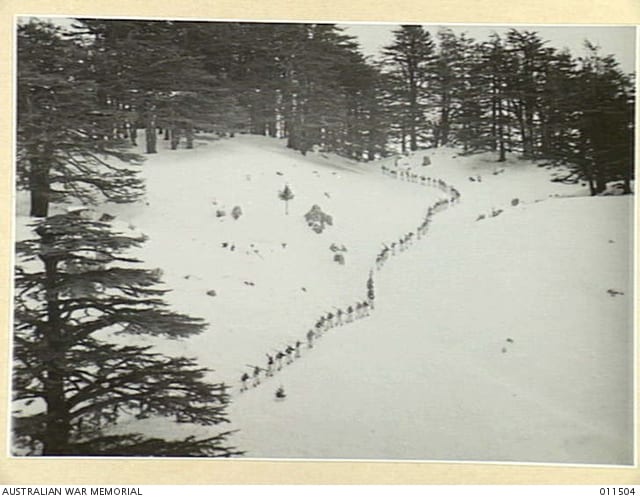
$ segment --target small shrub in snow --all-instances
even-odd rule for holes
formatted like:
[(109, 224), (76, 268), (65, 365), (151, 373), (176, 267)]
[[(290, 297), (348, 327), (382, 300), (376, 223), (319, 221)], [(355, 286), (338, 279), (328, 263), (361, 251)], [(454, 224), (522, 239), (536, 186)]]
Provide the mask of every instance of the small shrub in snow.
[(225, 210), (218, 209), (220, 210), (216, 210), (216, 216), (217, 218), (221, 218), (225, 216), (226, 214)]
[(278, 197), (285, 202), (285, 214), (288, 215), (288, 202), (294, 198), (294, 195), (288, 184), (286, 184), (283, 190), (278, 192)]
[(304, 217), (309, 227), (315, 232), (319, 234), (323, 232), (327, 225), (333, 225), (333, 220), (331, 216), (323, 212), (321, 208), (317, 205), (313, 205), (311, 209), (304, 215)]
[(517, 207), (520, 202), (518, 198), (513, 198), (511, 202), (511, 206), (515, 207), (516, 205)]
[(243, 214), (242, 210), (240, 206), (236, 206), (232, 209), (231, 214), (235, 221), (236, 220)]
[(217, 296), (217, 295), (216, 291), (212, 289), (213, 290), (209, 290), (205, 293), (209, 296), (213, 297)]
[(429, 157), (424, 155), (422, 165), (425, 166), (429, 166), (431, 165), (431, 161)]
[(335, 253), (333, 259), (334, 261), (342, 265), (346, 264), (345, 263), (345, 259), (343, 253)]

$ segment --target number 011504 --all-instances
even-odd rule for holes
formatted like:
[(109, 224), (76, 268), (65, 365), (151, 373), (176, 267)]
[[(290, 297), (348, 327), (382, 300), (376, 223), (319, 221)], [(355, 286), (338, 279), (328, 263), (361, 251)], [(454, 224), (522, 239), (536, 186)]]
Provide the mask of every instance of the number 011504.
[(635, 487), (600, 487), (600, 495), (605, 496), (631, 496), (635, 495)]

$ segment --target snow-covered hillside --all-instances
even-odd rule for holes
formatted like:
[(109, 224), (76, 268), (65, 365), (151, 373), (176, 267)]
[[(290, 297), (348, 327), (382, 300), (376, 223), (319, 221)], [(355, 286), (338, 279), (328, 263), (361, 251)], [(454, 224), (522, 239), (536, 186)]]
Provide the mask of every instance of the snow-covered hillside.
[[(233, 139), (199, 141), (195, 150), (162, 151), (143, 164), (148, 193), (145, 202), (97, 208), (150, 236), (140, 254), (147, 268), (162, 268), (172, 309), (206, 319), (211, 327), (197, 338), (157, 343), (160, 349), (196, 357), (201, 364), (216, 370), (212, 379), (232, 384), (231, 429), (238, 429), (231, 442), (252, 458), (385, 459), (453, 460), (628, 464), (633, 462), (633, 362), (632, 196), (587, 198), (585, 188), (550, 183), (548, 170), (514, 160), (499, 165), (486, 156), (460, 157), (451, 149), (422, 152), (409, 158), (415, 182), (384, 173), (395, 164), (393, 158), (365, 165), (310, 152), (306, 157), (286, 149), (280, 140), (240, 135)], [(376, 255), (418, 228), (430, 206), (451, 195), (419, 177), (439, 178), (461, 192), (461, 201), (433, 215), (427, 234), (376, 268)], [(375, 284), (375, 308), (367, 317), (328, 330), (308, 348), (306, 335), (319, 318), (365, 301), (370, 271)], [(240, 392), (242, 375), (299, 341), (298, 354), (272, 377), (260, 376), (260, 386)], [(333, 219), (320, 235), (308, 228), (304, 216), (315, 204)], [(25, 199), (18, 197), (18, 237), (24, 237)], [(176, 434), (189, 431), (161, 421), (153, 426), (159, 433)], [(288, 184), (295, 196), (288, 204), (288, 216), (278, 194)], [(281, 385), (287, 397), (278, 400), (274, 394)], [(236, 220), (231, 213), (237, 205), (242, 212)], [(335, 253), (343, 254), (344, 265), (334, 260)], [(422, 167), (424, 155), (430, 156), (431, 165)]]

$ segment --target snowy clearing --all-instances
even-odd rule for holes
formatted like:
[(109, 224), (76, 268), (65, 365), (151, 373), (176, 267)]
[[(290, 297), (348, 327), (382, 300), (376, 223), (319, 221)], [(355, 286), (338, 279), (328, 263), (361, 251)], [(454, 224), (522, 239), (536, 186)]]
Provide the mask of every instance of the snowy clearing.
[[(215, 370), (211, 379), (232, 384), (231, 429), (239, 429), (231, 441), (251, 458), (467, 460), (596, 464), (633, 464), (633, 200), (632, 196), (587, 197), (586, 188), (549, 183), (549, 171), (515, 159), (499, 165), (486, 156), (460, 157), (453, 149), (419, 152), (409, 160), (416, 182), (394, 178), (380, 169), (393, 166), (393, 159), (363, 164), (310, 152), (306, 157), (285, 148), (282, 141), (253, 135), (198, 143), (194, 150), (164, 151), (148, 157), (143, 169), (148, 191), (145, 202), (96, 208), (150, 236), (139, 255), (147, 268), (162, 268), (172, 309), (208, 320), (210, 328), (197, 338), (157, 343), (160, 350), (196, 357), (201, 364)], [(416, 230), (428, 208), (447, 196), (439, 189), (420, 181), (421, 176), (441, 179), (461, 192), (460, 202), (434, 215), (427, 233), (376, 270), (376, 257), (383, 247)], [(308, 349), (305, 334), (322, 315), (365, 300), (367, 276), (373, 270), (376, 306), (369, 316), (329, 330)], [(246, 392), (240, 392), (242, 374), (300, 340), (299, 358)], [(320, 235), (308, 227), (303, 216), (316, 204), (334, 220)], [(21, 192), (18, 198), (17, 238), (26, 237), (26, 201)], [(152, 425), (159, 434), (174, 436), (191, 430), (161, 420)], [(288, 184), (294, 195), (287, 208), (277, 195)], [(334, 244), (344, 256), (344, 265), (334, 260)], [(148, 428), (148, 422), (133, 422), (127, 428)], [(422, 166), (422, 156), (429, 155), (431, 166)], [(281, 385), (287, 398), (274, 397)]]

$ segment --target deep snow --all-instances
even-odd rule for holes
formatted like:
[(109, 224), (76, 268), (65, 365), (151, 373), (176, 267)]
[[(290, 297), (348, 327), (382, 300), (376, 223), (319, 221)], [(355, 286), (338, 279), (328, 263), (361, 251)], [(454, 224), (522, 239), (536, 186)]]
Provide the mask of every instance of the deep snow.
[[(199, 141), (196, 150), (163, 151), (148, 157), (143, 169), (148, 191), (146, 200), (136, 204), (98, 207), (96, 213), (114, 213), (118, 222), (133, 226), (150, 237), (140, 254), (148, 268), (160, 267), (171, 293), (166, 297), (175, 310), (205, 318), (212, 326), (200, 336), (178, 341), (149, 340), (165, 351), (193, 356), (215, 371), (211, 379), (232, 384), (231, 428), (240, 430), (231, 441), (252, 458), (463, 460), (619, 464), (633, 463), (633, 363), (632, 196), (587, 198), (585, 188), (550, 183), (548, 171), (515, 159), (499, 165), (488, 156), (459, 157), (453, 149), (421, 152), (408, 160), (419, 175), (441, 178), (461, 191), (461, 202), (435, 215), (426, 236), (376, 270), (375, 259), (383, 246), (416, 229), (429, 206), (445, 195), (438, 189), (384, 175), (380, 166), (393, 167), (393, 158), (366, 164), (314, 153), (304, 156), (284, 148), (282, 140), (240, 135), (232, 140)], [(366, 299), (366, 278), (373, 268), (376, 292), (375, 311), (368, 317), (326, 332), (311, 350), (303, 345), (300, 358), (254, 388), (240, 394), (240, 376), (253, 365), (266, 366), (266, 356), (301, 340), (322, 314)], [(335, 220), (321, 235), (309, 230), (302, 216), (316, 203)], [(158, 434), (176, 435), (193, 431), (159, 420), (153, 426)], [(295, 193), (286, 216), (278, 193), (287, 183)], [(25, 237), (25, 198), (18, 196), (18, 237)], [(332, 243), (346, 246), (345, 266), (333, 261)], [(127, 429), (149, 429), (148, 422), (127, 424)], [(236, 221), (229, 215), (234, 206), (241, 206), (242, 214)], [(285, 388), (286, 399), (274, 397), (278, 386)], [(433, 165), (420, 167), (425, 153)]]

